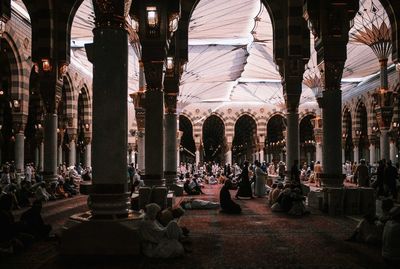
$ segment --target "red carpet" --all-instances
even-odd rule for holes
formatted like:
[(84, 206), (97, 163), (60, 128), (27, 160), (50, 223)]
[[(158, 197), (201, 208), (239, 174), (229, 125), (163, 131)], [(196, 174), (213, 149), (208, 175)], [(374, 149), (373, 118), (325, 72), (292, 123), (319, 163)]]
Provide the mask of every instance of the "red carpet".
[[(238, 200), (243, 209), (243, 214), (238, 216), (225, 215), (216, 210), (187, 210), (180, 223), (190, 228), (191, 253), (187, 253), (183, 258), (164, 260), (153, 260), (142, 257), (108, 260), (95, 258), (87, 261), (73, 260), (65, 261), (59, 257), (56, 243), (43, 242), (23, 255), (15, 256), (0, 263), (0, 268), (46, 268), (50, 269), (59, 268), (155, 268), (159, 269), (166, 268), (302, 268), (386, 268), (380, 256), (380, 247), (368, 246), (344, 241), (351, 233), (356, 224), (353, 220), (344, 217), (334, 218), (315, 212), (308, 216), (296, 218), (272, 212), (266, 205), (266, 198), (257, 198), (253, 200)], [(207, 186), (205, 190), (206, 194), (195, 198), (217, 201), (220, 186)], [(178, 197), (177, 202), (187, 197)], [(63, 221), (69, 216), (64, 215)]]

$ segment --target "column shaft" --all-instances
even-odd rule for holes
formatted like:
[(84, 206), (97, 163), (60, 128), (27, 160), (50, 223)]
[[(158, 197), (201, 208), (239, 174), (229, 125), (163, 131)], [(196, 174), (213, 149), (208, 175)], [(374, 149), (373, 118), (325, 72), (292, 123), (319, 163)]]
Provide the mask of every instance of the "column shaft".
[(261, 163), (264, 162), (264, 150), (262, 149), (260, 149), (259, 153), (260, 157), (260, 161)]
[(316, 143), (316, 160), (314, 161), (320, 161), (321, 164), (322, 162), (322, 144), (320, 143)]
[(380, 133), (380, 158), (383, 159), (389, 160), (390, 159), (389, 152), (389, 139), (388, 134), (389, 130), (386, 128), (381, 128)]
[(146, 95), (146, 111), (152, 113), (145, 113), (145, 131), (146, 129), (145, 138), (145, 161), (146, 169), (145, 184), (149, 186), (162, 185), (164, 184), (163, 173), (164, 160), (163, 151), (163, 144), (164, 139), (163, 128), (164, 102), (163, 91), (159, 90), (147, 90)]
[(145, 171), (145, 136), (143, 132), (140, 132), (138, 136), (137, 142), (138, 144), (138, 169), (141, 171)]
[(92, 157), (91, 150), (91, 143), (89, 143), (86, 145), (85, 156), (85, 165), (86, 167), (90, 167), (92, 166), (91, 161), (91, 155)]
[(59, 145), (57, 149), (57, 163), (58, 165), (62, 164), (62, 153), (63, 155), (62, 145)]
[(370, 142), (369, 149), (369, 157), (370, 155), (369, 160), (370, 164), (374, 164), (376, 161), (375, 157), (376, 155), (375, 144), (371, 143)]
[(69, 166), (74, 166), (76, 163), (76, 144), (75, 140), (71, 140), (69, 143)]
[(57, 130), (58, 118), (57, 114), (47, 113), (44, 118), (44, 158), (43, 173), (45, 181), (53, 181), (57, 180)]
[[(298, 112), (297, 110), (295, 111), (289, 111), (286, 115), (287, 119), (286, 152), (287, 150), (286, 157), (286, 165), (288, 173), (290, 176), (291, 168), (293, 165), (295, 160), (299, 160), (299, 131), (298, 116)], [(281, 161), (283, 158), (283, 157), (282, 158), (281, 156)]]
[(126, 160), (127, 138), (127, 112), (128, 38), (126, 30), (122, 28), (116, 28), (98, 27), (93, 30), (94, 38), (93, 81), (93, 132), (92, 137), (93, 157), (93, 191), (89, 197), (88, 204), (93, 214), (97, 217), (110, 216), (127, 216), (129, 208), (129, 194), (127, 184)]
[(177, 151), (176, 147), (177, 141), (177, 115), (174, 113), (167, 113), (164, 120), (165, 128), (165, 139), (164, 143), (165, 149), (164, 164), (165, 162), (164, 168), (167, 186), (171, 186), (175, 182), (177, 173), (177, 156), (176, 151)]
[(22, 130), (15, 135), (15, 147), (14, 151), (15, 159), (15, 164), (16, 172), (19, 173), (23, 173), (24, 171), (24, 134)]
[(359, 162), (359, 147), (355, 146), (354, 145), (353, 152), (353, 156), (354, 162), (360, 163)]
[(397, 152), (397, 148), (395, 142), (396, 141), (390, 141), (390, 147), (389, 145), (390, 155), (390, 159), (394, 165), (397, 161), (397, 156), (396, 158)]

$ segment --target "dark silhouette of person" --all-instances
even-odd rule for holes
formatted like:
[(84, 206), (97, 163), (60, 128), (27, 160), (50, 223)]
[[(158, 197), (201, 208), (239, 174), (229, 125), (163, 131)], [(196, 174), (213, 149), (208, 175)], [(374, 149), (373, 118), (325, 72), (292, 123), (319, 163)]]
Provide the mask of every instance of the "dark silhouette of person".
[(221, 188), (220, 193), (220, 200), (221, 212), (231, 214), (240, 214), (242, 210), (239, 204), (235, 203), (231, 198), (230, 192), (228, 191), (232, 188), (232, 184), (230, 180), (226, 180), (223, 187)]

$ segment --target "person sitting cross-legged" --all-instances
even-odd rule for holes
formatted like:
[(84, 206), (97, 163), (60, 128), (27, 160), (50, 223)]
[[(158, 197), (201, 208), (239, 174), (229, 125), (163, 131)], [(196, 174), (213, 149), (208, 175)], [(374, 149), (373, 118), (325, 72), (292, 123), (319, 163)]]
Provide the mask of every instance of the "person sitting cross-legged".
[(232, 188), (232, 184), (230, 180), (226, 180), (223, 187), (221, 188), (220, 193), (220, 200), (221, 212), (231, 214), (240, 214), (242, 210), (239, 204), (235, 203), (231, 198), (230, 192), (228, 191)]

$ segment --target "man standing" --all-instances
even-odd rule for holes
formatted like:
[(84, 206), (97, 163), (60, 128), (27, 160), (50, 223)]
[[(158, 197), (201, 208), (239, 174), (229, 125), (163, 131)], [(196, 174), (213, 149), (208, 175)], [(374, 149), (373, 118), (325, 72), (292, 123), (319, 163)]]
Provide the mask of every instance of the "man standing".
[(357, 182), (359, 187), (369, 187), (370, 183), (369, 173), (368, 168), (366, 165), (366, 161), (363, 159), (362, 159), (356, 169), (354, 175), (354, 181), (356, 184)]

